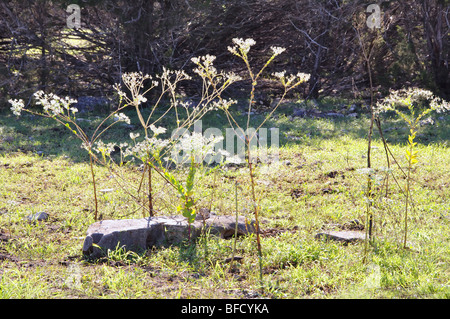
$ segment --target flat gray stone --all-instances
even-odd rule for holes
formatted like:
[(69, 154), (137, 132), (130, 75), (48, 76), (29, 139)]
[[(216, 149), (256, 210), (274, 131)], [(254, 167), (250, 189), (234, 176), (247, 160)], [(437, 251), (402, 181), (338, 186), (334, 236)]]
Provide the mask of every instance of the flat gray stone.
[(330, 112), (326, 114), (327, 116), (332, 117), (344, 117), (344, 115), (340, 113), (332, 112)]
[(324, 232), (321, 232), (317, 234), (316, 234), (315, 238), (318, 239), (333, 240), (347, 243), (354, 242), (364, 241), (365, 239), (365, 234), (364, 232), (356, 231), (328, 231)]
[[(84, 241), (82, 250), (84, 255), (93, 258), (97, 258), (103, 256), (107, 250), (115, 250), (118, 246), (131, 251), (141, 252), (152, 247), (175, 244), (179, 243), (188, 238), (188, 223), (185, 217), (181, 216), (159, 216), (139, 219), (109, 220), (99, 221), (93, 224), (88, 228), (86, 237)], [(210, 217), (204, 220), (197, 220), (191, 224), (190, 235), (192, 239), (196, 238), (202, 234), (203, 230), (210, 234), (224, 238), (231, 238), (235, 233), (236, 219), (232, 216), (218, 216), (211, 213)], [(255, 226), (254, 222), (247, 223), (244, 217), (238, 217), (238, 235), (247, 235), (251, 233), (255, 233)]]
[(304, 117), (307, 113), (306, 110), (302, 109), (294, 109), (293, 113), (293, 117), (294, 116)]
[(46, 221), (49, 217), (49, 215), (47, 213), (43, 212), (40, 212), (27, 216), (27, 220), (30, 222), (42, 221)]

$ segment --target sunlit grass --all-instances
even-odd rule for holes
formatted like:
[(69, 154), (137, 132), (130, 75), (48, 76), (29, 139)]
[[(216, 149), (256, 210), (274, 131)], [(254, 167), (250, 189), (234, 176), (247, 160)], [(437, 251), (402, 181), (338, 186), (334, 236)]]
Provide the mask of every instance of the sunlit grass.
[[(421, 159), (415, 170), (411, 186), (415, 208), (411, 213), (408, 239), (410, 250), (402, 250), (402, 197), (392, 179), (388, 198), (375, 214), (375, 245), (368, 251), (367, 263), (363, 263), (364, 245), (317, 241), (314, 237), (319, 230), (329, 229), (353, 219), (365, 220), (363, 178), (356, 170), (365, 167), (367, 119), (363, 116), (356, 119), (321, 119), (299, 118), (288, 120), (291, 110), (287, 109), (285, 114), (271, 120), (266, 127), (280, 127), (280, 162), (256, 167), (256, 189), (261, 205), (262, 230), (272, 230), (272, 235), (262, 235), (265, 296), (273, 298), (449, 298), (450, 218), (449, 172), (450, 152), (447, 144), (450, 121), (445, 117), (423, 131), (419, 145)], [(224, 262), (232, 253), (232, 241), (210, 237), (206, 242), (200, 241), (194, 247), (181, 245), (150, 250), (145, 254), (134, 256), (112, 251), (109, 260), (90, 262), (82, 258), (81, 249), (86, 230), (94, 220), (88, 156), (71, 134), (50, 121), (26, 116), (19, 121), (8, 113), (2, 113), (0, 120), (1, 139), (0, 172), (0, 229), (9, 239), (1, 243), (0, 254), (7, 256), (0, 261), (0, 298), (188, 298), (245, 298), (259, 294), (258, 261), (254, 236), (237, 239), (237, 254), (244, 259), (235, 263), (230, 273), (230, 264)], [(215, 186), (212, 208), (220, 214), (233, 214), (235, 205), (234, 184), (237, 179), (242, 187), (238, 194), (239, 213), (252, 218), (248, 200), (250, 195), (245, 168), (228, 167), (218, 174), (214, 185), (213, 176), (204, 177), (197, 192), (201, 198), (199, 205), (209, 206), (211, 191)], [(100, 189), (114, 189), (99, 195), (99, 208), (104, 218), (141, 218), (142, 211), (117, 184), (114, 175), (107, 168), (95, 166)], [(176, 214), (177, 197), (161, 178), (155, 177), (155, 205), (160, 215)], [(394, 154), (404, 154), (406, 132), (397, 120), (387, 118), (384, 127), (400, 127), (385, 133)], [(375, 135), (373, 154), (373, 168), (386, 166), (383, 145)], [(48, 221), (31, 225), (26, 217), (41, 210), (51, 215)], [(131, 164), (121, 168), (129, 182), (139, 180), (141, 172)], [(117, 125), (108, 138), (118, 141), (127, 139), (129, 128)], [(213, 113), (203, 121), (203, 128), (214, 125), (222, 129), (227, 126)]]

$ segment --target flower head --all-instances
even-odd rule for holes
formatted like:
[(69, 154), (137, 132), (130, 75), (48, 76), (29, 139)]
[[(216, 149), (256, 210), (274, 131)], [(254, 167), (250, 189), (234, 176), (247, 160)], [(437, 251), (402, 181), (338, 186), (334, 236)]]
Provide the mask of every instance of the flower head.
[(130, 119), (123, 113), (119, 113), (114, 116), (114, 120), (118, 122), (125, 122), (126, 124), (130, 124)]
[(232, 40), (235, 45), (234, 47), (228, 47), (228, 50), (232, 53), (238, 56), (246, 56), (250, 50), (251, 46), (255, 45), (256, 43), (254, 39), (250, 38), (244, 40), (241, 38), (235, 38)]
[(133, 140), (137, 139), (136, 138), (140, 136), (140, 134), (138, 133), (133, 133), (131, 132), (130, 134), (130, 138)]
[[(219, 136), (217, 137), (213, 135), (208, 138), (204, 137), (202, 133), (192, 132), (192, 134), (185, 134), (179, 139), (177, 144), (175, 145), (171, 156), (176, 158), (178, 163), (182, 163), (190, 158), (194, 158), (197, 163), (201, 162), (208, 156), (213, 156), (217, 153), (214, 150), (216, 144), (223, 140), (223, 136)], [(181, 151), (185, 154), (182, 156), (177, 156)]]
[(427, 107), (428, 105), (430, 111), (435, 110), (438, 112), (442, 112), (448, 110), (450, 110), (450, 106), (448, 102), (438, 97), (434, 96), (432, 92), (430, 91), (418, 88), (410, 88), (406, 89), (396, 90), (391, 91), (389, 95), (381, 101), (377, 103), (375, 111), (379, 113), (397, 109), (400, 107), (406, 107), (410, 109), (417, 107)]
[(192, 62), (198, 66), (193, 71), (199, 75), (203, 77), (210, 76), (208, 77), (213, 77), (217, 75), (217, 70), (213, 65), (213, 63), (216, 58), (215, 56), (211, 55), (207, 55), (199, 57), (195, 57), (191, 59)]
[(25, 108), (24, 103), (24, 102), (21, 98), (20, 100), (14, 99), (15, 100), (10, 99), (8, 102), (12, 105), (11, 109), (14, 114), (14, 115), (19, 116), (21, 115), (21, 111)]
[(139, 94), (136, 98), (136, 102), (138, 105), (142, 103), (145, 103), (147, 101), (147, 97), (146, 99), (143, 95)]
[(273, 46), (272, 48), (271, 46), (271, 49), (273, 53), (273, 55), (277, 56), (278, 55), (282, 53), (286, 50), (285, 48)]
[(151, 123), (150, 128), (154, 134), (154, 136), (156, 136), (160, 134), (162, 134), (166, 132), (166, 128), (162, 127), (158, 127), (158, 129), (153, 123), (152, 125)]
[(104, 156), (111, 156), (109, 155), (113, 152), (116, 145), (115, 143), (109, 143), (105, 144), (103, 141), (99, 140), (96, 144), (96, 147), (94, 147), (94, 151), (103, 155)]
[(41, 90), (38, 91), (33, 94), (38, 100), (35, 104), (42, 105), (45, 112), (54, 116), (56, 116), (60, 114), (64, 114), (65, 111), (75, 113), (79, 110), (75, 107), (71, 107), (71, 104), (77, 103), (77, 100), (66, 96), (66, 97), (62, 98), (52, 93), (46, 94)]
[[(143, 141), (137, 143), (133, 146), (129, 146), (124, 153), (123, 152), (124, 157), (133, 156), (138, 158), (143, 161), (147, 161), (149, 156), (158, 156), (164, 147), (166, 147), (169, 143), (169, 141), (156, 138), (155, 137), (149, 138), (146, 137)], [(137, 137), (137, 134), (132, 137)]]
[(215, 109), (228, 110), (230, 106), (237, 103), (237, 100), (232, 100), (222, 99), (218, 101), (213, 101), (212, 105), (212, 109)]
[(281, 80), (282, 79), (284, 79), (286, 71), (284, 70), (285, 71), (277, 72), (273, 73), (272, 75), (277, 78)]

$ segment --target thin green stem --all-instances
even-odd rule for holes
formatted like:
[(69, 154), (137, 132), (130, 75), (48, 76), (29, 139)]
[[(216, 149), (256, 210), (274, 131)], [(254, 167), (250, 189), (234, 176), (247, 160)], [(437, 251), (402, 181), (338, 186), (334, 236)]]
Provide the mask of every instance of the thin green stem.
[(249, 170), (250, 179), (251, 183), (251, 192), (254, 212), (255, 220), (256, 236), (257, 242), (257, 246), (259, 262), (259, 267), (260, 283), (262, 292), (264, 291), (263, 278), (262, 255), (262, 250), (260, 238), (259, 215), (259, 208), (257, 204), (255, 189), (255, 184), (253, 167), (250, 146), (250, 142), (247, 138), (247, 158)]
[(98, 213), (98, 205), (96, 187), (95, 176), (93, 166), (92, 155), (92, 151), (90, 148), (89, 152), (90, 156), (90, 163), (91, 173), (93, 185), (94, 198), (95, 206), (94, 220), (97, 221)]

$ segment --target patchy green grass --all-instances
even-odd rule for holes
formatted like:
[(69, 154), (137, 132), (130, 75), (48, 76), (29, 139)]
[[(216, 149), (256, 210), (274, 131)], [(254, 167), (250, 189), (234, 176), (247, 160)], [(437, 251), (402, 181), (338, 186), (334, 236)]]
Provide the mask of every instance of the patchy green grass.
[[(210, 237), (191, 246), (182, 245), (149, 250), (141, 255), (119, 250), (110, 252), (108, 258), (94, 262), (86, 260), (81, 256), (81, 248), (87, 228), (93, 221), (93, 200), (89, 169), (88, 156), (68, 130), (49, 120), (25, 115), (19, 120), (7, 112), (0, 113), (0, 298), (251, 298), (258, 297), (281, 298), (450, 298), (450, 183), (450, 150), (447, 143), (450, 137), (450, 118), (434, 115), (435, 125), (425, 126), (418, 137), (419, 162), (415, 169), (412, 188), (415, 207), (409, 217), (409, 250), (401, 249), (402, 234), (403, 198), (391, 178), (389, 192), (375, 211), (375, 244), (369, 247), (365, 261), (364, 244), (342, 244), (313, 238), (318, 231), (332, 229), (353, 219), (365, 221), (364, 177), (357, 170), (366, 166), (366, 139), (368, 120), (360, 108), (358, 118), (299, 118), (291, 116), (294, 105), (284, 108), (264, 126), (280, 128), (280, 161), (270, 164), (258, 163), (256, 189), (261, 204), (263, 264), (265, 291), (259, 289), (258, 261), (255, 236), (237, 239), (237, 255), (244, 258), (232, 266), (224, 261), (232, 255), (233, 241)], [(239, 182), (238, 213), (251, 218), (249, 203), (250, 192), (246, 167), (225, 167), (215, 176), (204, 176), (196, 189), (199, 206), (211, 207), (219, 214), (235, 214), (235, 181)], [(142, 211), (117, 184), (120, 175), (128, 185), (136, 185), (142, 175), (138, 168), (127, 164), (115, 173), (103, 167), (95, 167), (99, 189), (113, 189), (112, 192), (99, 193), (99, 209), (103, 219), (142, 217)], [(383, 127), (392, 150), (402, 164), (408, 130), (394, 118), (387, 117)], [(176, 214), (177, 196), (161, 178), (155, 177), (155, 205), (158, 215)], [(373, 168), (386, 167), (383, 145), (376, 133), (373, 145)], [(203, 119), (203, 128), (228, 126), (224, 114), (214, 113)], [(126, 141), (133, 127), (118, 124), (107, 138), (116, 141)], [(88, 129), (101, 121), (102, 114), (89, 114), (79, 123)], [(33, 224), (28, 222), (27, 215), (42, 211), (48, 212), (49, 220)], [(405, 182), (394, 165), (393, 170), (400, 183)], [(326, 101), (325, 107), (333, 111), (332, 102)], [(137, 118), (129, 114), (137, 128)], [(170, 119), (166, 119), (161, 125), (170, 125)], [(263, 115), (255, 115), (256, 124)]]

